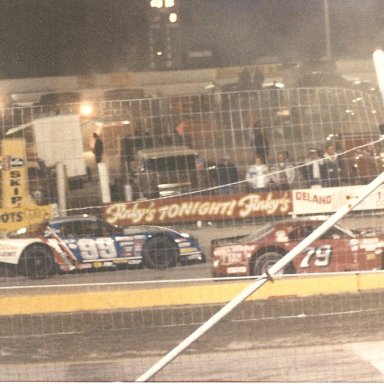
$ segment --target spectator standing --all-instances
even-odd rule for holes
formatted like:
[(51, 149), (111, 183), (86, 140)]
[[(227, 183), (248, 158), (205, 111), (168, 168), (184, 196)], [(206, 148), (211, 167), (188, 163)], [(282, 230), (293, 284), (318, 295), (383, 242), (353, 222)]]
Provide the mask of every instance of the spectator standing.
[(116, 177), (114, 180), (113, 184), (110, 185), (111, 200), (114, 201), (123, 201), (125, 200), (124, 191), (124, 185), (120, 177)]
[(311, 188), (315, 186), (322, 186), (323, 170), (324, 159), (321, 158), (317, 149), (311, 148), (308, 152), (307, 156), (305, 160), (302, 168), (302, 172), (303, 176), (307, 182), (307, 188)]
[(209, 195), (213, 192), (212, 191), (208, 189), (213, 186), (212, 184), (210, 175), (205, 163), (205, 161), (200, 158), (198, 158), (195, 163), (196, 175), (196, 179), (194, 183), (193, 188), (200, 191), (199, 195)]
[(183, 145), (184, 143), (185, 125), (184, 121), (182, 120), (176, 127), (174, 131), (176, 140), (176, 145)]
[(324, 156), (324, 163), (323, 167), (324, 171), (324, 186), (331, 187), (340, 186), (342, 181), (342, 161), (340, 157), (336, 151), (334, 144), (328, 143), (326, 146)]
[(271, 180), (274, 184), (273, 185), (273, 190), (289, 190), (295, 178), (295, 174), (294, 169), (290, 163), (288, 159), (287, 152), (282, 151), (277, 153), (277, 163), (272, 167), (271, 174)]
[(262, 160), (265, 165), (267, 162), (268, 157), (269, 153), (269, 142), (265, 135), (264, 128), (259, 124), (261, 123), (257, 122), (254, 125), (252, 133), (251, 142), (255, 152), (255, 156), (259, 156), (262, 157)]
[(93, 152), (95, 156), (96, 162), (97, 164), (102, 162), (103, 150), (103, 142), (100, 136), (95, 131), (93, 135), (94, 141), (94, 143)]
[(237, 185), (233, 183), (238, 182), (238, 172), (236, 167), (234, 163), (230, 162), (229, 155), (223, 155), (219, 164), (217, 165), (216, 170), (217, 185), (223, 186), (218, 189), (218, 193), (221, 195), (228, 195), (236, 193)]
[(246, 180), (248, 181), (250, 192), (267, 192), (268, 190), (269, 177), (268, 176), (268, 169), (267, 165), (263, 162), (263, 157), (256, 155), (255, 159), (255, 163), (248, 168), (246, 174)]
[(371, 143), (363, 149), (355, 152), (355, 161), (354, 168), (356, 172), (356, 182), (359, 184), (366, 184), (373, 180), (383, 169), (383, 167), (380, 156), (374, 144)]

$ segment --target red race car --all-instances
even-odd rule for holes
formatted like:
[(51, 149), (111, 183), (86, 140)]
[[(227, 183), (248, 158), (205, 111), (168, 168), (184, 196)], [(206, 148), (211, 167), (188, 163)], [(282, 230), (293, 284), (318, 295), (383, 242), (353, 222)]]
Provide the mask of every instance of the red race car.
[[(287, 253), (291, 250), (325, 221), (325, 218), (301, 218), (269, 223), (257, 229), (249, 235), (222, 239), (212, 240), (211, 249), (213, 264), (213, 273), (214, 277), (229, 276), (261, 275)], [(289, 264), (285, 267), (283, 273), (306, 273), (375, 270), (383, 269), (384, 231), (366, 229), (352, 230), (336, 224), (303, 251)]]

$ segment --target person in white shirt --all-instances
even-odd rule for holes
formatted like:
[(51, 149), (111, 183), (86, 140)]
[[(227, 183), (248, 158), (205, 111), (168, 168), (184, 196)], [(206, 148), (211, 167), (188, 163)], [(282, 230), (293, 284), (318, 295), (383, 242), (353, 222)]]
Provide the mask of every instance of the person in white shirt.
[(252, 192), (267, 192), (268, 190), (269, 177), (268, 174), (268, 169), (267, 165), (263, 162), (263, 158), (260, 156), (255, 156), (255, 163), (248, 168), (246, 174), (246, 179)]
[(281, 191), (288, 190), (292, 187), (291, 186), (295, 179), (295, 173), (294, 169), (288, 159), (286, 152), (282, 151), (277, 153), (277, 163), (272, 167), (271, 172), (271, 180), (274, 184), (273, 185), (273, 190), (277, 190)]
[(320, 157), (317, 149), (311, 148), (308, 152), (308, 154), (305, 160), (302, 168), (302, 172), (303, 176), (307, 182), (307, 187), (310, 188), (318, 186), (322, 186), (323, 180), (323, 176), (324, 170), (323, 172), (324, 159)]

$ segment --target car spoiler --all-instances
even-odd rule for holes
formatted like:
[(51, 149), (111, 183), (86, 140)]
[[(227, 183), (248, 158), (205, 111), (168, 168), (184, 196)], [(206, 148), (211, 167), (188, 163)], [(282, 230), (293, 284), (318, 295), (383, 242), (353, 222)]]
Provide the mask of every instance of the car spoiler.
[(211, 240), (211, 248), (213, 249), (217, 247), (222, 246), (230, 245), (235, 243), (242, 238), (248, 235), (249, 234), (242, 234), (244, 235), (239, 235), (231, 237), (216, 239)]

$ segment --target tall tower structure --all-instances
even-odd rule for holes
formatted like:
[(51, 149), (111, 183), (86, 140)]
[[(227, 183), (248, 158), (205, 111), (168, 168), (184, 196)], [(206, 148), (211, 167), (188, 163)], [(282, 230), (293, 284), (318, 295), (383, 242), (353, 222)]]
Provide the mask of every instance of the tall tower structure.
[(179, 11), (181, 0), (148, 0), (150, 4), (149, 15), (149, 64), (151, 70), (156, 70), (179, 69), (182, 67), (181, 40), (180, 21)]

